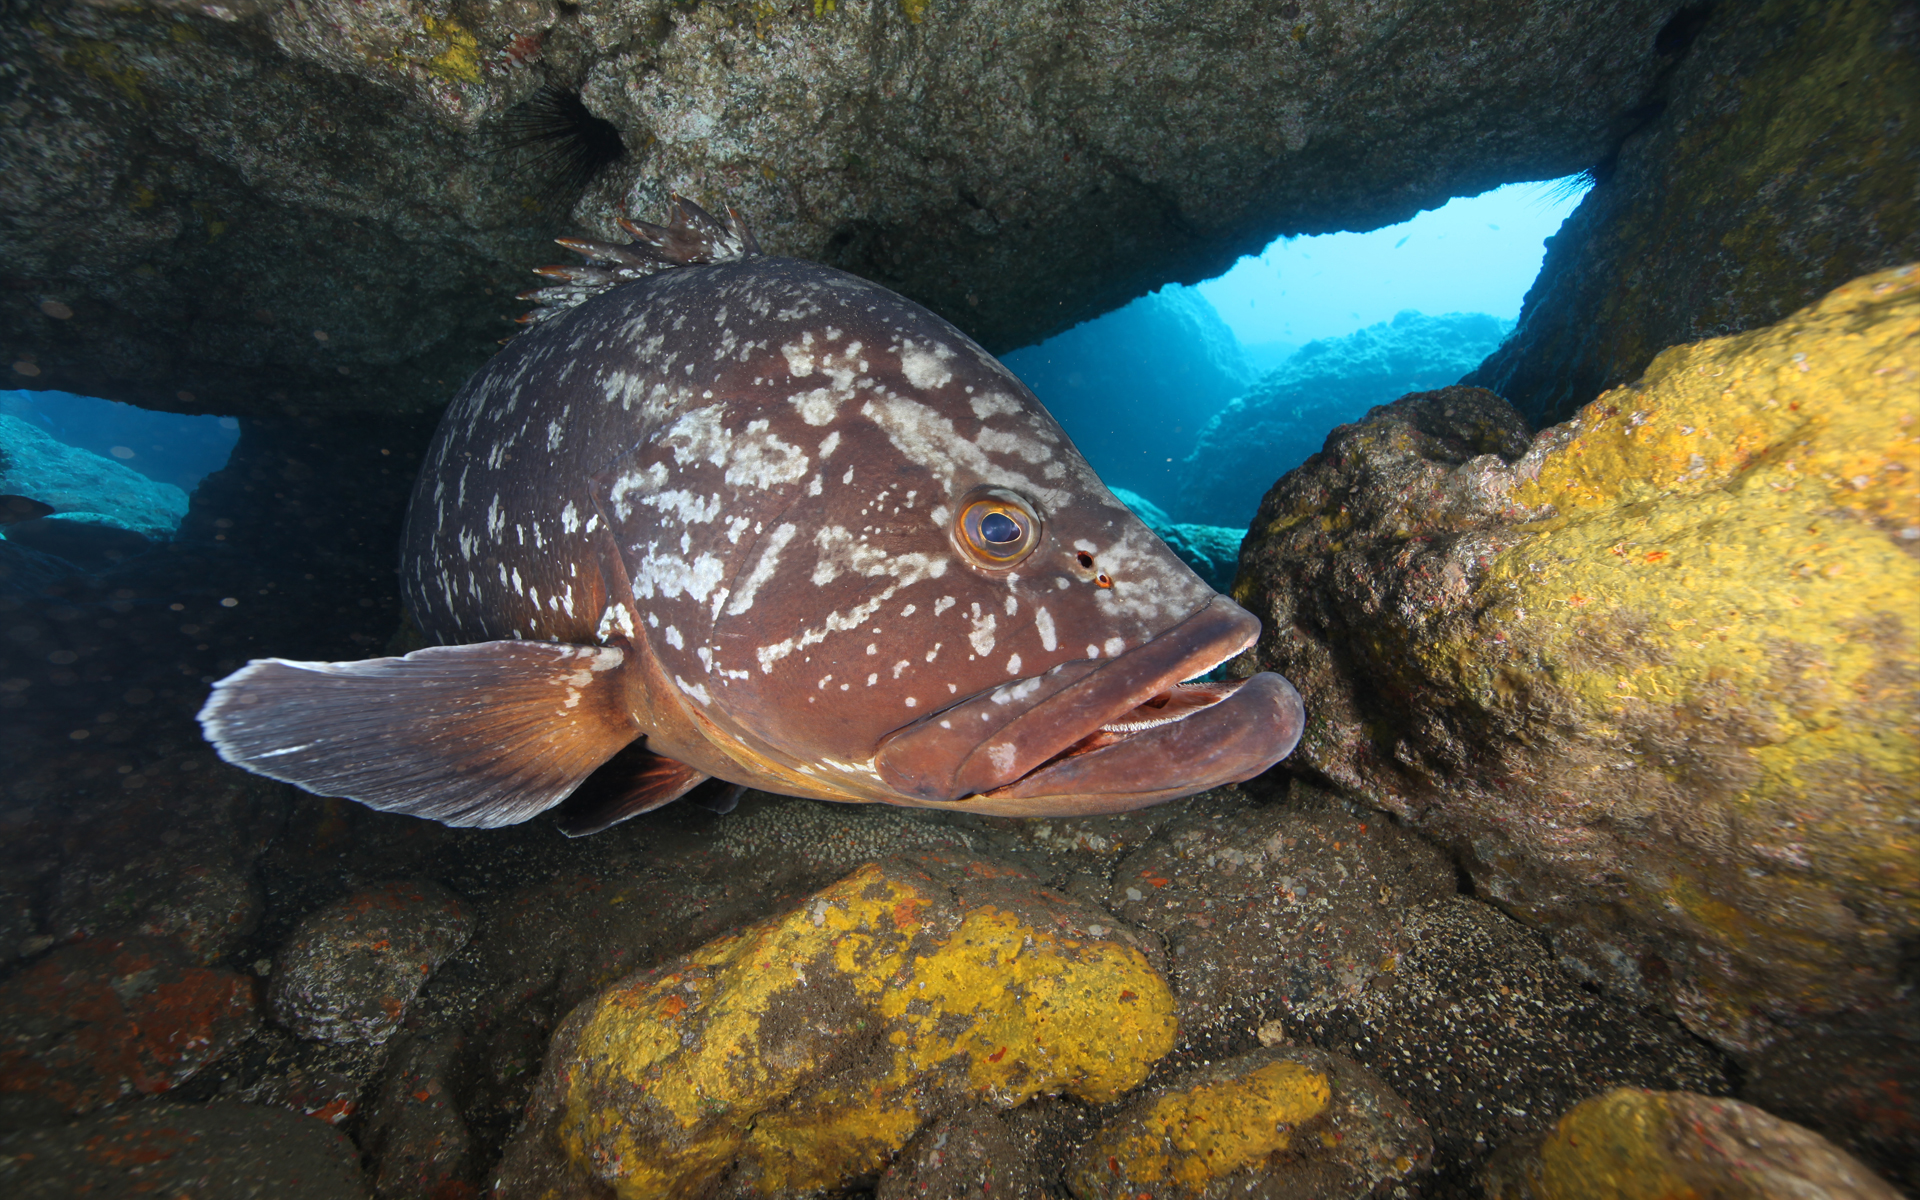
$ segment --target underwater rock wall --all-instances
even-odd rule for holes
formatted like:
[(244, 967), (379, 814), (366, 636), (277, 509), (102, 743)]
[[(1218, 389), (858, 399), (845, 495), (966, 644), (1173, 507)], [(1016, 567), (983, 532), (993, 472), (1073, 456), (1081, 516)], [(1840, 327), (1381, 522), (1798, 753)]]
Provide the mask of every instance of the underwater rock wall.
[(1407, 397), (1335, 432), (1324, 451), (1269, 492), (1244, 546), (1236, 595), (1267, 623), (1253, 660), (1298, 682), (1310, 719), (1290, 768), (1316, 773), (1452, 843), (1481, 893), (1548, 934), (1559, 958), (1615, 992), (1668, 1006), (1698, 1034), (1737, 1054), (1755, 1054), (1796, 1026), (1854, 1011), (1898, 1023), (1919, 928), (1920, 624), (1920, 447), (1913, 402), (1920, 389), (1920, 268), (1904, 267), (1855, 280), (1777, 326), (1665, 351), (1636, 385), (1613, 390), (1528, 443), (1523, 420), (1489, 391), (1460, 387)]
[(1602, 391), (1634, 380), (1665, 347), (1769, 325), (1856, 275), (1920, 258), (1920, 12), (1903, 0), (1768, 0), (1693, 6), (1669, 28), (1669, 38), (1698, 37), (1665, 86), (1656, 115), (1597, 170), (1601, 180), (1553, 240), (1514, 337), (1462, 383), (1488, 387), (1505, 397), (1537, 427), (1562, 421)]
[(1170, 506), (1178, 494), (1185, 458), (1207, 419), (1258, 376), (1235, 335), (1205, 298), (1192, 288), (1168, 287), (1039, 344), (1004, 355), (1002, 361), (1032, 389), (1108, 486), (1130, 488)]
[(1509, 329), (1508, 323), (1486, 314), (1426, 315), (1408, 311), (1342, 338), (1314, 340), (1210, 417), (1185, 461), (1178, 508), (1185, 520), (1232, 527), (1244, 526), (1269, 484), (1319, 450), (1328, 430), (1407, 393), (1449, 386), (1493, 350)]
[(384, 0), (194, 5), (141, 0), (122, 5), (13, 6), (0, 19), (0, 58), (13, 65), (0, 111), (0, 369), (15, 387), (53, 388), (180, 411), (423, 410), (439, 406), (508, 331), (530, 268), (565, 258), (545, 241), (564, 232), (616, 236), (615, 215), (656, 218), (672, 190), (749, 213), (769, 251), (822, 259), (894, 287), (955, 321), (994, 351), (1032, 343), (1166, 283), (1211, 275), (1280, 234), (1377, 227), (1506, 180), (1559, 177), (1608, 156), (1669, 59), (1654, 44), (1677, 0), (1591, 0), (1386, 8), (1356, 0), (1168, 6), (1028, 0), (993, 5), (876, 0), (791, 6), (620, 0), (585, 5)]
[(170, 538), (189, 508), (187, 494), (172, 484), (157, 482), (113, 460), (57, 441), (29, 422), (0, 413), (0, 494), (23, 495), (51, 506), (57, 512), (88, 516), (160, 540)]

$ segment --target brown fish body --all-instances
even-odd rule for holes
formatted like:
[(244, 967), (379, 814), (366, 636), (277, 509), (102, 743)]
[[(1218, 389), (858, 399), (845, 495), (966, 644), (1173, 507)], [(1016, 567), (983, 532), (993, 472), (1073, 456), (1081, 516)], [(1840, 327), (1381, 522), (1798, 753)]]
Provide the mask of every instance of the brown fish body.
[[(509, 722), (534, 748), (566, 742), (564, 774), (580, 776), (622, 748), (638, 782), (619, 816), (666, 802), (706, 776), (800, 796), (1011, 813), (1058, 813), (1134, 807), (1261, 771), (1290, 750), (1300, 728), (1298, 697), (1275, 675), (1235, 685), (1177, 686), (1251, 644), (1258, 622), (1200, 581), (1103, 486), (1047, 412), (1011, 373), (943, 319), (876, 285), (828, 267), (750, 252), (606, 285), (514, 341), (463, 389), (446, 414), (417, 484), (402, 553), (402, 588), (419, 627), (447, 649), (371, 664), (256, 664), (230, 678), (207, 708), (208, 735), (230, 760), (310, 787), (464, 824), (524, 818), (529, 801), (500, 802), (496, 783), (468, 780), (491, 800), (462, 807), (344, 778), (336, 738), (275, 727), (305, 684), (423, 679), (423, 722)], [(493, 669), (516, 699), (489, 710), (474, 676)], [(544, 781), (543, 808), (573, 789), (575, 778)], [(468, 775), (533, 770), (497, 762)]]

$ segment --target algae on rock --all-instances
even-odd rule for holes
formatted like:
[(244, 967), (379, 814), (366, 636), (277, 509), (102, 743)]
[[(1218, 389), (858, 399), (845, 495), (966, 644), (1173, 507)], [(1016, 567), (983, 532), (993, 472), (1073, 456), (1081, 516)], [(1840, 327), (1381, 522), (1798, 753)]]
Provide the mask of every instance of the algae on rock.
[(1237, 595), (1268, 623), (1254, 661), (1297, 680), (1313, 716), (1294, 761), (1455, 843), (1484, 893), (1550, 934), (1561, 957), (1629, 994), (1670, 1003), (1695, 1031), (1735, 1051), (1764, 1046), (1784, 1023), (1890, 1003), (1901, 986), (1900, 947), (1920, 932), (1920, 614), (1920, 271), (1909, 266), (1858, 279), (1774, 327), (1666, 351), (1636, 385), (1606, 393), (1568, 423), (1540, 434), (1524, 456), (1441, 452), (1419, 427), (1437, 406), (1487, 406), (1493, 398), (1469, 388), (1406, 398), (1330, 439), (1327, 450), (1269, 492), (1246, 544)]
[(1621, 1088), (1588, 1099), (1566, 1113), (1544, 1138), (1506, 1148), (1481, 1178), (1487, 1200), (1656, 1200), (1676, 1196), (1710, 1196), (1720, 1200), (1783, 1200), (1788, 1197), (1821, 1197), (1827, 1200), (1898, 1200), (1899, 1193), (1860, 1162), (1818, 1134), (1739, 1101), (1690, 1093)]
[(967, 1107), (1011, 1108), (1039, 1093), (1063, 1093), (1105, 1104), (1136, 1086), (1174, 1043), (1174, 997), (1133, 936), (1102, 913), (1043, 890), (1027, 872), (960, 855), (925, 855), (870, 864), (790, 910), (620, 982), (574, 1010), (555, 1035), (524, 1126), (507, 1152), (500, 1187), (507, 1194), (566, 1196), (602, 1186), (630, 1196), (702, 1196), (723, 1179), (738, 1194), (785, 1194), (873, 1179), (926, 1122)]

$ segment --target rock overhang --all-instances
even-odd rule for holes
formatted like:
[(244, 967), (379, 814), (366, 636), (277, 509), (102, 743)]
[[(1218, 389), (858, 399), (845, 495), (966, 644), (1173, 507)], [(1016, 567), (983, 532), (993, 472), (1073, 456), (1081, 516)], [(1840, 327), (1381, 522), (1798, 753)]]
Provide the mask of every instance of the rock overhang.
[[(77, 5), (0, 29), (20, 73), (4, 137), (12, 161), (0, 334), (13, 384), (98, 394), (158, 408), (236, 413), (434, 410), (491, 351), (551, 236), (582, 231), (609, 237), (623, 209), (645, 217), (673, 191), (747, 210), (770, 251), (828, 260), (920, 299), (999, 352), (1039, 339), (1162, 284), (1211, 274), (1278, 234), (1376, 227), (1497, 183), (1565, 174), (1604, 158), (1654, 84), (1663, 61), (1655, 38), (1678, 6), (1669, 0), (1545, 7), (1496, 3), (1390, 21), (1355, 3), (1210, 6), (1204, 14), (1108, 6), (1066, 14), (1044, 0), (992, 7), (852, 2), (791, 16), (740, 5), (506, 3), (443, 11), (433, 4), (191, 5), (157, 0), (119, 9)], [(629, 153), (569, 204), (554, 202), (512, 144), (515, 106), (558, 86), (616, 129)]]

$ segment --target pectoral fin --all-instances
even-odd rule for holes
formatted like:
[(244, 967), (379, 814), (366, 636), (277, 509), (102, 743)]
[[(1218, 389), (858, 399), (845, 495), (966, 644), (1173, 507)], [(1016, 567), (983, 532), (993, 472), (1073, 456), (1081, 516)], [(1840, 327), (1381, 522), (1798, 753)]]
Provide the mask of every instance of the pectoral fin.
[(558, 828), (571, 838), (596, 833), (632, 817), (655, 810), (682, 797), (709, 777), (677, 761), (654, 754), (637, 741), (618, 752), (572, 795), (558, 814)]
[(381, 810), (425, 817), (453, 826), (495, 827), (523, 821), (565, 799), (591, 773), (641, 734), (628, 708), (621, 672), (628, 656), (618, 648), (510, 641), (422, 649), (402, 657), (335, 663), (258, 659), (220, 681), (198, 716), (206, 736), (225, 761), (322, 795), (347, 797)]

